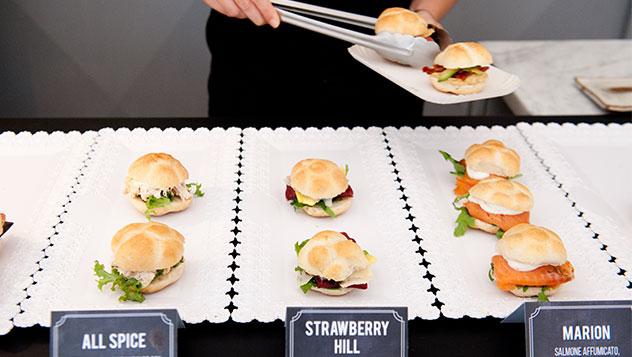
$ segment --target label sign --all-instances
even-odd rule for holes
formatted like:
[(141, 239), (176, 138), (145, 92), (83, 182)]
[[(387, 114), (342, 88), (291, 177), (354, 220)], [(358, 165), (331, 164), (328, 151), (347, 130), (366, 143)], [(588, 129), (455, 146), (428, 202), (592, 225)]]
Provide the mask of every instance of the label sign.
[(177, 328), (183, 326), (176, 310), (118, 310), (96, 311), (70, 311), (52, 312), (50, 335), (50, 357), (65, 356), (136, 356), (173, 357), (177, 356)]
[(539, 303), (535, 302), (528, 302), (524, 304), (525, 328), (528, 348), (527, 356), (632, 356), (632, 300), (628, 301), (596, 301)]
[(407, 307), (368, 308), (361, 307), (331, 308), (320, 307), (315, 308), (288, 307), (286, 314), (286, 357), (305, 356), (347, 356), (351, 355), (364, 356), (397, 356), (404, 357), (408, 356), (408, 320)]

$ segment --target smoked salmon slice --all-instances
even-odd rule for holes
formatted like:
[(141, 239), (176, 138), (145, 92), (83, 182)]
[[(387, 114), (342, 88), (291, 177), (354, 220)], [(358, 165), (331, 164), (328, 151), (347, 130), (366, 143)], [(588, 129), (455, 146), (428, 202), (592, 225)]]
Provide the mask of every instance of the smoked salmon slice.
[(466, 194), (469, 192), (470, 188), (477, 184), (480, 181), (470, 177), (466, 174), (462, 175), (464, 176), (457, 176), (456, 179), (456, 186), (454, 190), (454, 192), (457, 196), (461, 196)]
[(482, 209), (478, 204), (468, 201), (463, 203), (463, 206), (467, 209), (469, 214), (473, 217), (490, 224), (496, 225), (504, 231), (508, 230), (512, 227), (520, 223), (529, 223), (530, 216), (530, 212), (526, 212), (516, 215), (492, 214)]
[(510, 267), (504, 257), (500, 255), (496, 255), (492, 259), (493, 268), (496, 285), (502, 290), (511, 290), (516, 286), (542, 286), (553, 287), (569, 281), (574, 278), (574, 268), (571, 263), (567, 261), (566, 263), (560, 266), (546, 265), (530, 271), (518, 271)]

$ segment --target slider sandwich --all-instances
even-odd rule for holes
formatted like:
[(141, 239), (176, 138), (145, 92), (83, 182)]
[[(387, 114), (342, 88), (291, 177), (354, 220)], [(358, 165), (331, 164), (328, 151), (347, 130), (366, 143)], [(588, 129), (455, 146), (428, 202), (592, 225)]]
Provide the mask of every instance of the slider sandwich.
[(6, 217), (4, 213), (0, 213), (0, 237), (4, 232), (4, 226), (6, 221)]
[(111, 240), (111, 247), (114, 255), (111, 274), (105, 270), (103, 264), (95, 261), (94, 271), (98, 279), (98, 288), (102, 289), (104, 285), (112, 284), (111, 288), (112, 292), (118, 288), (124, 294), (119, 297), (120, 301), (130, 301), (143, 302), (145, 298), (143, 294), (154, 293), (176, 282), (184, 272), (183, 244), (185, 239), (180, 233), (164, 224), (155, 222), (129, 224), (118, 231)]
[(205, 194), (201, 190), (201, 184), (195, 183), (187, 183), (189, 176), (188, 172), (182, 163), (167, 153), (149, 153), (135, 160), (128, 169), (128, 174), (125, 184), (125, 194), (136, 209), (145, 214), (148, 219), (152, 216), (160, 216), (172, 212), (176, 212), (184, 210), (191, 204), (193, 195), (201, 197)]
[(300, 287), (304, 293), (313, 290), (327, 295), (338, 296), (346, 294), (355, 289), (368, 289), (368, 283), (372, 276), (371, 265), (377, 260), (358, 245), (355, 240), (343, 232), (329, 231), (321, 231), (309, 239), (295, 245), (295, 250), (298, 257), (298, 265), (295, 269), (298, 273)]
[(489, 276), (490, 280), (495, 282), (498, 288), (520, 297), (528, 297), (537, 296), (539, 301), (546, 301), (561, 285), (574, 279), (574, 267), (567, 259), (567, 253), (563, 243), (558, 235), (548, 229), (529, 224), (519, 224), (506, 232), (503, 238), (497, 242), (497, 255), (493, 256)]
[(461, 212), (456, 220), (457, 226), (454, 231), (454, 236), (462, 236), (468, 228), (476, 228), (494, 234), (499, 238), (503, 237), (504, 232), (521, 223), (529, 223), (530, 211), (533, 206), (533, 200), (532, 195), (527, 187), (517, 182), (500, 178), (492, 178), (481, 181), (470, 189), (468, 194), (458, 197), (455, 201), (460, 207), (455, 204), (455, 208)]
[(471, 94), (479, 92), (484, 88), (488, 76), (486, 72), (492, 62), (492, 56), (486, 48), (479, 43), (471, 42), (457, 43), (451, 44), (436, 56), (433, 67), (423, 67), (423, 72), (427, 73), (430, 77), (432, 86), (439, 91), (448, 93), (461, 94)]
[(449, 161), (453, 164), (454, 170), (452, 173), (456, 176), (456, 187), (454, 191), (457, 196), (466, 195), (470, 188), (476, 184), (481, 180), (489, 178), (501, 178), (512, 179), (520, 176), (520, 157), (514, 150), (506, 147), (501, 141), (495, 140), (488, 140), (483, 143), (471, 145), (466, 151), (463, 159), (459, 161), (455, 160), (451, 155), (444, 151), (439, 151), (445, 160)]
[(422, 37), (429, 41), (432, 41), (431, 35), (434, 33), (434, 29), (428, 24), (424, 18), (415, 12), (404, 8), (395, 7), (384, 10), (379, 16), (375, 24), (375, 33), (378, 34), (385, 32), (395, 33), (409, 35), (415, 37)]
[(306, 159), (299, 162), (293, 167), (286, 186), (285, 197), (296, 209), (301, 209), (307, 214), (314, 217), (335, 217), (345, 212), (350, 208), (354, 193), (347, 180), (348, 167), (339, 167), (333, 162), (328, 160), (314, 159)]

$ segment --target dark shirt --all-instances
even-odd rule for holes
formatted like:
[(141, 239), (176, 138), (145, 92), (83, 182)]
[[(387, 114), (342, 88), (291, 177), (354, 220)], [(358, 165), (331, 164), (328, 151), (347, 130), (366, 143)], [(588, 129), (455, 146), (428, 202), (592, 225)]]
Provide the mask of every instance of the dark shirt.
[[(208, 88), (209, 92), (209, 116), (283, 117), (337, 115), (388, 115), (421, 116), (423, 101), (374, 72), (352, 58), (346, 49), (352, 44), (283, 23), (276, 30), (268, 26), (257, 27), (248, 20), (229, 18), (213, 10), (207, 25), (207, 39), (212, 58)], [(391, 0), (311, 0), (313, 4), (375, 17), (385, 8), (398, 6), (408, 7), (411, 1)]]

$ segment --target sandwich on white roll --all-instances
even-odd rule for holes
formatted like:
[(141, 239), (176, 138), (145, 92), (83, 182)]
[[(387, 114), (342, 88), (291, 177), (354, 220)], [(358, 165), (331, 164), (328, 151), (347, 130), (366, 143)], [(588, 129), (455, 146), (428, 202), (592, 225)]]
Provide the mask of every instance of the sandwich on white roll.
[(99, 286), (100, 290), (105, 284), (113, 283), (112, 289), (118, 288), (124, 293), (119, 300), (144, 301), (144, 294), (156, 292), (176, 282), (181, 276), (184, 270), (184, 238), (179, 232), (164, 224), (155, 222), (129, 224), (118, 231), (111, 240), (111, 247), (113, 252), (112, 273), (107, 272), (102, 264), (95, 262), (95, 273), (99, 279)]
[(368, 283), (372, 276), (371, 265), (377, 260), (360, 247), (353, 238), (349, 237), (346, 233), (326, 230), (319, 232), (311, 238), (295, 245), (295, 249), (298, 259), (298, 265), (295, 269), (298, 273), (298, 280), (300, 287), (304, 293), (313, 290), (327, 295), (338, 296), (346, 294), (355, 289), (368, 289)]
[(4, 232), (4, 225), (6, 221), (6, 217), (4, 213), (0, 213), (0, 234), (1, 236)]
[(456, 177), (456, 186), (454, 191), (457, 196), (461, 196), (467, 194), (470, 188), (475, 185), (481, 180), (492, 178), (502, 178), (511, 179), (520, 176), (520, 158), (516, 151), (510, 148), (506, 147), (504, 143), (498, 140), (491, 139), (486, 141), (481, 144), (472, 144), (466, 151), (463, 159), (459, 161), (455, 160), (451, 155), (444, 151), (439, 151), (445, 159), (453, 164)]
[(538, 300), (545, 301), (563, 284), (571, 281), (574, 277), (574, 267), (567, 259), (567, 253), (563, 243), (557, 234), (545, 228), (529, 224), (519, 224), (507, 231), (504, 236), (497, 244), (497, 255), (493, 256), (489, 278), (496, 283), (496, 286), (500, 289), (521, 297), (537, 296)]
[(348, 166), (340, 167), (330, 160), (314, 159), (306, 159), (299, 162), (293, 167), (287, 182), (285, 193), (286, 200), (297, 209), (301, 209), (307, 214), (314, 217), (335, 217), (345, 212), (350, 208), (354, 193), (347, 180)]
[[(160, 216), (172, 212), (184, 211), (191, 204), (193, 195), (200, 197), (205, 194), (200, 190), (202, 184), (192, 183), (187, 183), (189, 176), (187, 169), (174, 157), (165, 153), (150, 153), (138, 158), (130, 165), (125, 183), (125, 194), (135, 208), (147, 216)], [(189, 190), (195, 189), (193, 193)]]
[(417, 13), (407, 9), (399, 7), (385, 9), (379, 16), (375, 24), (375, 33), (378, 34), (385, 32), (396, 33), (408, 35), (415, 37), (423, 37), (431, 40), (430, 36), (434, 33), (434, 29), (430, 27), (426, 20)]
[(492, 56), (484, 46), (475, 42), (464, 42), (460, 43), (451, 44), (436, 56), (433, 67), (424, 67), (422, 70), (430, 76), (431, 83), (434, 88), (442, 92), (458, 94), (471, 94), (480, 92), (484, 87), (488, 77), (486, 72), (493, 61)]
[(504, 232), (521, 223), (529, 223), (530, 211), (533, 206), (533, 196), (527, 187), (517, 182), (501, 178), (491, 178), (479, 182), (470, 189), (468, 194), (461, 198), (462, 207), (456, 208), (461, 212), (456, 222), (455, 236), (463, 235), (468, 228), (476, 228), (502, 237)]

